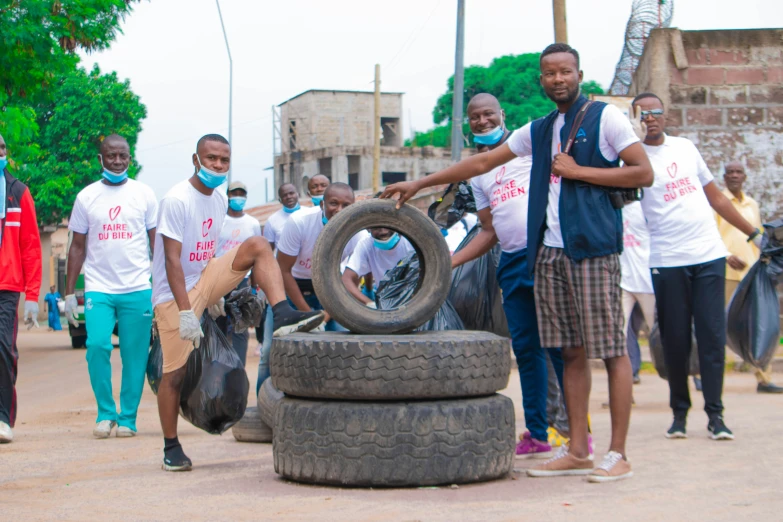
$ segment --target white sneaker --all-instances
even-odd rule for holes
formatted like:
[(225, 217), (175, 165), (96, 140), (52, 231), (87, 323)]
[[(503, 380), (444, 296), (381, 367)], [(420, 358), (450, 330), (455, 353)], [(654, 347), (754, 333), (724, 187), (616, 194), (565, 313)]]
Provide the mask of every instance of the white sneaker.
[(121, 438), (123, 438), (134, 437), (137, 433), (128, 427), (124, 426), (119, 426), (117, 429), (116, 433), (116, 437)]
[(116, 427), (116, 422), (107, 420), (105, 420), (97, 423), (93, 431), (93, 437), (100, 439), (104, 439), (110, 437), (113, 429)]
[(4, 422), (0, 421), (0, 443), (9, 443), (13, 441), (13, 432), (10, 426)]

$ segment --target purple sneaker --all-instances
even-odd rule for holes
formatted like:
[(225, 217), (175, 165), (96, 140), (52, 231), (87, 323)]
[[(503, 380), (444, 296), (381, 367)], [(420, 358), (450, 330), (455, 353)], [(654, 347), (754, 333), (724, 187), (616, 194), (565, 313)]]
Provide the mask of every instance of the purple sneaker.
[(527, 459), (544, 459), (552, 457), (552, 450), (550, 445), (546, 442), (540, 441), (531, 437), (530, 431), (526, 431), (520, 438), (520, 442), (516, 445), (516, 458)]

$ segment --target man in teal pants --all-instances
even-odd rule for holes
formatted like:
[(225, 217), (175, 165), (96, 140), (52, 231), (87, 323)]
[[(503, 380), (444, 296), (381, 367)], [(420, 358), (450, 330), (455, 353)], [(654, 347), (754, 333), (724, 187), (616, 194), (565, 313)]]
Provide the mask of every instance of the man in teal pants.
[[(136, 415), (142, 393), (149, 348), (152, 319), (150, 260), (157, 219), (157, 201), (151, 188), (127, 177), (130, 160), (129, 145), (124, 138), (114, 134), (106, 137), (101, 145), (99, 157), (102, 167), (102, 179), (88, 186), (78, 194), (69, 223), (72, 239), (68, 254), (65, 314), (69, 321), (75, 322), (78, 301), (74, 294), (76, 279), (84, 266), (85, 291), (84, 304), (87, 335), (87, 361), (91, 383), (98, 407), (98, 414), (93, 434), (97, 438), (109, 438), (116, 427), (116, 437), (133, 437), (136, 433)], [(116, 322), (119, 326), (120, 354), (123, 365), (119, 414), (112, 394), (111, 337)]]

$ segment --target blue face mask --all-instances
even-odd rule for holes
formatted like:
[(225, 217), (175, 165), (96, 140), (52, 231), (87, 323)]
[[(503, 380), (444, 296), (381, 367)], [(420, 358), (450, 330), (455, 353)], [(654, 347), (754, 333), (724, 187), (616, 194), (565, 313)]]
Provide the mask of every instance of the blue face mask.
[(322, 212), (322, 222), (325, 226), (328, 222), (328, 218)]
[(504, 134), (504, 129), (502, 124), (491, 131), (485, 133), (479, 134), (474, 134), (474, 140), (475, 144), (488, 145), (488, 146), (497, 144), (502, 138)]
[(293, 213), (299, 210), (300, 209), (300, 205), (297, 201), (297, 205), (295, 207), (291, 208), (290, 208), (283, 206), (283, 209), (285, 213)]
[(205, 168), (200, 162), (200, 160), (197, 155), (197, 160), (199, 163), (200, 169), (197, 175), (204, 185), (211, 189), (215, 189), (221, 185), (225, 182), (227, 178), (227, 174), (220, 174)]
[(229, 205), (232, 210), (237, 211), (242, 211), (245, 206), (247, 199), (246, 197), (229, 197)]
[(323, 195), (318, 195), (320, 196), (311, 196), (311, 199), (313, 206), (320, 206), (320, 205), (323, 200)]
[(101, 164), (103, 168), (102, 177), (108, 181), (113, 184), (118, 184), (124, 181), (128, 176), (127, 172), (127, 168), (123, 172), (118, 174), (108, 170), (103, 165), (101, 155)]
[(0, 158), (0, 171), (1, 171), (6, 168), (6, 167), (8, 163), (7, 156)]
[(400, 235), (396, 232), (386, 240), (379, 240), (374, 238), (374, 244), (376, 248), (387, 251), (392, 249), (396, 247), (400, 240)]

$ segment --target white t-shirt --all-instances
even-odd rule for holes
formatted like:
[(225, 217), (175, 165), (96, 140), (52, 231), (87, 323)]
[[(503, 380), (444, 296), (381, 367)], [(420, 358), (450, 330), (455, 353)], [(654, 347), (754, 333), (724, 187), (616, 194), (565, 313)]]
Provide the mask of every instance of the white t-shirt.
[(224, 219), (219, 239), (215, 257), (219, 257), (240, 245), (246, 240), (254, 236), (261, 236), (261, 228), (258, 220), (247, 214), (244, 214), (238, 218), (226, 215)]
[(399, 261), (416, 251), (405, 237), (401, 237), (397, 245), (392, 250), (383, 250), (374, 246), (374, 239), (371, 235), (367, 235), (359, 241), (346, 266), (355, 272), (361, 277), (372, 272), (374, 288), (377, 288), (379, 283), (384, 277), (387, 271), (395, 267)]
[(300, 207), (300, 209), (292, 213), (285, 212), (285, 209), (280, 209), (268, 218), (263, 231), (263, 236), (271, 243), (276, 245), (279, 242), (282, 231), (285, 225), (292, 216), (300, 212), (309, 212), (317, 210), (321, 210), (317, 207)]
[(689, 139), (666, 135), (662, 146), (643, 145), (654, 170), (654, 182), (652, 187), (644, 189), (644, 196), (641, 203), (651, 236), (650, 257), (650, 267), (673, 267), (693, 265), (715, 260), (729, 255), (719, 233), (712, 209), (702, 188), (714, 179), (695, 145)]
[(100, 181), (91, 184), (78, 193), (69, 222), (69, 230), (87, 235), (87, 250), (84, 266), (85, 290), (113, 294), (123, 294), (150, 289), (150, 270), (148, 230), (156, 228), (158, 205), (153, 191), (149, 186), (129, 178), (123, 185), (108, 185)]
[(528, 212), (530, 173), (532, 165), (532, 156), (525, 156), (511, 161), (483, 175), (473, 178), (471, 182), (477, 210), (489, 207), (491, 211), (493, 226), (503, 251), (510, 253), (517, 252), (527, 247), (527, 216)]
[(164, 236), (182, 243), (181, 255), (180, 259), (185, 279), (186, 290), (189, 291), (195, 286), (207, 264), (214, 255), (228, 204), (226, 194), (217, 188), (210, 196), (202, 194), (193, 187), (187, 179), (173, 186), (160, 203), (153, 263), (153, 306), (174, 299), (167, 278), (163, 240)]
[[(276, 246), (279, 252), (297, 258), (292, 268), (293, 277), (299, 279), (312, 279), (312, 254), (318, 237), (324, 226), (322, 219), (322, 213), (319, 208), (317, 212), (295, 212), (285, 225)], [(359, 240), (369, 234), (365, 231), (360, 231), (350, 240), (344, 249), (342, 257), (343, 265), (354, 251)]]
[[(478, 222), (478, 219), (476, 215), (469, 213), (465, 213), (462, 218), (449, 228), (445, 239), (451, 254), (453, 254), (468, 234)], [(462, 223), (464, 219), (465, 224)]]
[[(607, 104), (602, 112), (599, 129), (599, 150), (606, 160), (615, 161), (623, 150), (634, 143), (639, 141), (627, 117), (614, 105)], [(555, 248), (564, 248), (559, 216), (559, 206), (561, 186), (560, 177), (550, 174), (550, 180), (546, 219), (547, 229), (544, 236), (544, 245)], [(513, 133), (508, 142), (511, 151), (520, 157), (532, 155), (531, 122)], [(563, 128), (565, 115), (561, 113), (556, 119), (553, 128), (553, 135), (551, 153), (553, 157), (561, 151), (560, 132)]]
[(623, 230), (624, 250), (620, 257), (621, 265), (621, 288), (629, 292), (653, 294), (653, 290), (649, 262), (650, 236), (640, 202), (634, 202), (625, 206), (622, 211), (623, 219)]

